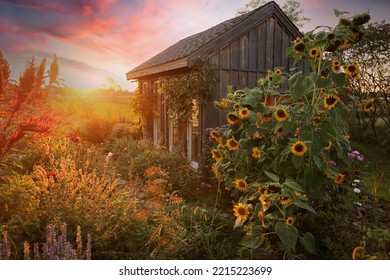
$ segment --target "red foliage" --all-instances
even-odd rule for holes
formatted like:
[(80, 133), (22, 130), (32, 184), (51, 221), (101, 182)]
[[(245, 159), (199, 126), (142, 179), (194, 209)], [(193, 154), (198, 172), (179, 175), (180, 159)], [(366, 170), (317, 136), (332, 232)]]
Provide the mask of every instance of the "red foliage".
[[(11, 83), (9, 80), (9, 64), (0, 51), (0, 77), (1, 81), (0, 94), (0, 162), (13, 151), (19, 141), (24, 140), (30, 141), (36, 139), (36, 137), (50, 133), (55, 121), (54, 115), (50, 111), (45, 108), (46, 99), (51, 87), (51, 84), (44, 86), (44, 81), (45, 59), (39, 65), (35, 65), (34, 58), (27, 62), (25, 69), (18, 82)], [(3, 73), (7, 73), (6, 77)]]

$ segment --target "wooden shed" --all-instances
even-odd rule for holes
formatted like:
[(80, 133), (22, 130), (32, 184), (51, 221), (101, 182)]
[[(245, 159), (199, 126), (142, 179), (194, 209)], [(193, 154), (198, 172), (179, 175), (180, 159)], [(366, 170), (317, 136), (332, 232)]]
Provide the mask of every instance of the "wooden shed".
[[(243, 15), (230, 19), (204, 31), (183, 39), (126, 73), (127, 80), (137, 80), (141, 94), (153, 97), (155, 114), (150, 122), (154, 125), (148, 136), (157, 143), (161, 143), (171, 150), (175, 150), (179, 137), (184, 138), (184, 154), (194, 169), (199, 170), (202, 164), (203, 139), (209, 138), (204, 129), (225, 125), (226, 121), (224, 114), (216, 110), (213, 105), (213, 100), (219, 100), (225, 97), (229, 85), (236, 89), (242, 89), (246, 87), (255, 87), (258, 79), (266, 75), (268, 69), (281, 66), (285, 69), (290, 69), (293, 63), (292, 59), (287, 58), (285, 51), (295, 38), (302, 35), (296, 27), (275, 2), (270, 2), (255, 10)], [(191, 69), (199, 58), (205, 59), (216, 68), (216, 80), (215, 91), (209, 103), (200, 106), (198, 115), (189, 119), (185, 127), (175, 127), (167, 114), (167, 109), (164, 103), (164, 94), (158, 93), (159, 83), (159, 78), (187, 72)]]

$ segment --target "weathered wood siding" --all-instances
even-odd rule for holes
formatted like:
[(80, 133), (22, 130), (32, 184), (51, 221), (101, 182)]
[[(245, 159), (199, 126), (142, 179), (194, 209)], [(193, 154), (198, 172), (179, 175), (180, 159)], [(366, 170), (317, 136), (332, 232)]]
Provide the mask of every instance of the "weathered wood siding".
[[(209, 57), (209, 61), (216, 66), (217, 70), (218, 82), (214, 100), (219, 100), (227, 95), (227, 86), (230, 85), (235, 89), (242, 89), (246, 87), (255, 87), (259, 78), (264, 77), (269, 69), (273, 69), (280, 66), (286, 70), (292, 68), (293, 59), (286, 57), (286, 49), (295, 38), (287, 28), (285, 27), (272, 16), (259, 23), (238, 38), (232, 38), (231, 42), (221, 49), (215, 52)], [(213, 127), (220, 126), (226, 123), (225, 114), (217, 111), (212, 107), (212, 101), (204, 107), (207, 116), (205, 118), (207, 124), (206, 127)]]

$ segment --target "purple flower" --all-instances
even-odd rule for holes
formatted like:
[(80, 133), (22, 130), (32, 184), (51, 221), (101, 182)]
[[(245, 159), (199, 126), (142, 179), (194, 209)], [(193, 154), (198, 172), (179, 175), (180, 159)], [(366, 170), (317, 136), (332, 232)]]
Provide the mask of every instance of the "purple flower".
[(352, 153), (356, 155), (360, 155), (360, 152), (356, 150), (352, 152)]
[(336, 166), (336, 162), (329, 160), (327, 163), (329, 167), (335, 167)]
[(351, 152), (352, 153), (348, 153), (348, 157), (350, 158), (354, 158), (356, 156), (355, 153)]
[(358, 155), (357, 158), (359, 161), (363, 161), (364, 159), (364, 155)]

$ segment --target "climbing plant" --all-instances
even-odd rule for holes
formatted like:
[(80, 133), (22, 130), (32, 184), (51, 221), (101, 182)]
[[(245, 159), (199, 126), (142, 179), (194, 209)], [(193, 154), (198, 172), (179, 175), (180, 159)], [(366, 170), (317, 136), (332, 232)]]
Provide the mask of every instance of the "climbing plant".
[(169, 117), (176, 123), (188, 120), (198, 105), (205, 103), (215, 88), (215, 76), (213, 67), (205, 60), (198, 60), (193, 68), (189, 72), (173, 76), (161, 77), (159, 81), (160, 87), (158, 91), (160, 93), (164, 93), (165, 96), (164, 101), (167, 105)]

